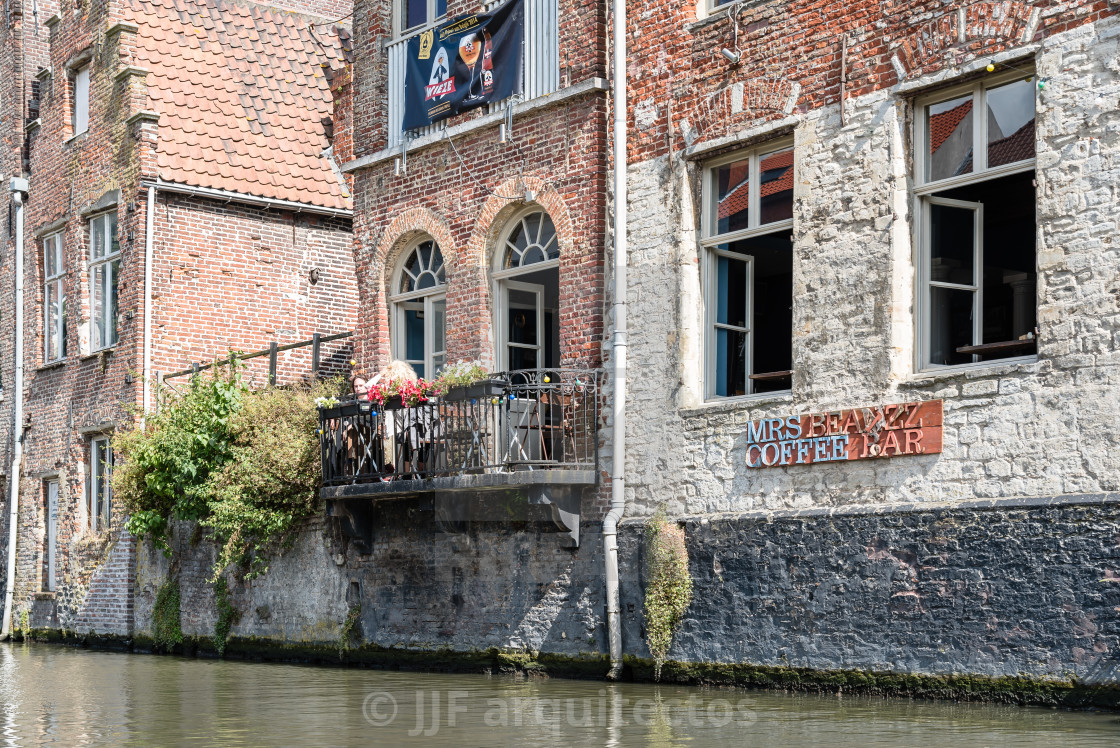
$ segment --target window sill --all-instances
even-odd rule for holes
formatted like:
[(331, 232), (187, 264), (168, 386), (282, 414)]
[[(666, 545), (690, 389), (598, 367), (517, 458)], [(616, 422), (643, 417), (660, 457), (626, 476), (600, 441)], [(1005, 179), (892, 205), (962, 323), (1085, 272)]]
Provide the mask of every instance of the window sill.
[(85, 130), (70, 137), (64, 140), (63, 143), (65, 145), (72, 145), (79, 141), (84, 139), (88, 134), (88, 130)]
[(922, 387), (956, 379), (971, 379), (995, 377), (1011, 374), (1037, 374), (1040, 361), (1036, 355), (1003, 359), (996, 361), (962, 365), (941, 367), (920, 371), (898, 382), (900, 387)]
[[(515, 118), (535, 110), (552, 106), (576, 97), (595, 91), (609, 91), (609, 86), (605, 79), (595, 77), (581, 81), (551, 93), (514, 105), (513, 112)], [(487, 114), (473, 120), (442, 129), (435, 133), (414, 139), (407, 144), (407, 150), (410, 153), (438, 143), (449, 137), (455, 137), (498, 125), (506, 118), (504, 110)], [(360, 157), (341, 166), (341, 172), (348, 173), (370, 167), (400, 156), (406, 148), (398, 146)]]
[(679, 409), (679, 416), (686, 417), (708, 415), (731, 412), (779, 404), (792, 404), (792, 390), (764, 393), (711, 400), (707, 401), (700, 405)]
[(47, 371), (63, 367), (67, 362), (66, 358), (61, 359), (45, 363), (35, 369), (36, 372)]
[[(714, 7), (709, 7), (704, 10), (705, 16), (689, 23), (685, 24), (684, 29), (687, 33), (694, 33), (722, 19), (727, 20), (729, 13), (729, 9), (738, 12), (742, 10), (767, 4), (771, 0), (740, 0), (737, 2), (733, 2)], [(710, 0), (701, 0), (701, 2), (710, 2)]]
[(106, 355), (114, 353), (117, 346), (117, 343), (112, 346), (99, 349), (80, 355), (80, 361), (84, 362), (93, 359), (100, 358), (103, 354)]

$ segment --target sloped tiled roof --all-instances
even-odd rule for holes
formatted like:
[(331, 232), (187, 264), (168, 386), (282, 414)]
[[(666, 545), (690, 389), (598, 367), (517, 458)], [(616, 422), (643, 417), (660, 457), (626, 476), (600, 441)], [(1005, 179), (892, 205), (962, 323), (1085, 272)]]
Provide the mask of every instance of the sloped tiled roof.
[(961, 122), (972, 110), (973, 103), (972, 98), (952, 109), (934, 115), (929, 118), (929, 131), (930, 153), (935, 153), (955, 131)]
[[(761, 196), (766, 197), (793, 189), (793, 151), (791, 149), (768, 155), (760, 164), (760, 173), (777, 172), (761, 184)], [(742, 180), (720, 201), (717, 211), (718, 219), (726, 218), (748, 210), (750, 197), (749, 184), (744, 169), (733, 172), (729, 181), (733, 181), (737, 178)]]
[(147, 79), (150, 107), (159, 113), (157, 162), (161, 180), (325, 207), (350, 209), (351, 201), (338, 174), (324, 152), (330, 145), (326, 134), (334, 106), (324, 65), (342, 67), (349, 35), (344, 28), (324, 23), (311, 30), (312, 18), (263, 6), (227, 0), (127, 0), (132, 19), (139, 27), (135, 64), (150, 69)]
[(991, 142), (988, 147), (988, 166), (1006, 164), (1033, 158), (1035, 154), (1035, 122), (1033, 118), (1019, 129), (1007, 137)]

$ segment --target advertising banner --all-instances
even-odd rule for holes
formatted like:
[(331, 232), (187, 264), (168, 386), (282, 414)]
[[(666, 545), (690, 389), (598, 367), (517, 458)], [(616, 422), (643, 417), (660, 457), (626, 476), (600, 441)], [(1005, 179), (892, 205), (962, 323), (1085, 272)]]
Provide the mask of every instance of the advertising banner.
[(523, 0), (508, 0), (492, 12), (460, 17), (417, 35), (408, 41), (405, 86), (404, 130), (416, 129), (494, 101), (499, 101), (522, 91), (524, 15)]

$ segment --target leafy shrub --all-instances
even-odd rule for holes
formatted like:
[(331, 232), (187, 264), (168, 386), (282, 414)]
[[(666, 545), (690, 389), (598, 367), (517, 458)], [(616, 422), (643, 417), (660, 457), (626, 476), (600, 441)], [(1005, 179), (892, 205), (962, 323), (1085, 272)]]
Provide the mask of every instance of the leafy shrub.
[(660, 512), (651, 519), (646, 529), (647, 578), (644, 609), (647, 644), (655, 663), (655, 680), (659, 680), (662, 666), (669, 652), (674, 631), (692, 601), (692, 582), (689, 572), (688, 557), (683, 528), (668, 522)]
[(213, 371), (195, 378), (184, 393), (169, 400), (140, 427), (113, 437), (119, 460), (113, 475), (114, 494), (130, 514), (129, 533), (152, 540), (168, 552), (167, 534), (170, 520), (196, 520), (220, 546), (213, 579), (233, 563), (249, 578), (267, 570), (266, 553), (283, 546), (299, 523), (318, 509), (317, 491), (321, 480), (316, 399), (338, 395), (341, 382), (332, 381), (305, 386), (248, 391), (236, 365), (226, 372)]
[(184, 392), (163, 404), (159, 411), (148, 416), (144, 426), (115, 434), (112, 443), (118, 458), (112, 476), (114, 497), (129, 513), (128, 531), (135, 536), (148, 538), (168, 552), (167, 537), (169, 519), (200, 520), (209, 514), (210, 476), (227, 462), (231, 455), (231, 422), (233, 414), (240, 408), (248, 392), (236, 366), (226, 375), (210, 372), (195, 377)]

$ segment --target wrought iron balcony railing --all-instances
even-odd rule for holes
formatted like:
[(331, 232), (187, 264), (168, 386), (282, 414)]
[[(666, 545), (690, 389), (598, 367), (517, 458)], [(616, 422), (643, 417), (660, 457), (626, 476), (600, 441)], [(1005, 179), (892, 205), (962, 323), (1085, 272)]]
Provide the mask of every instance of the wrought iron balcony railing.
[(550, 369), (516, 371), (496, 374), (486, 381), (450, 390), (441, 397), (411, 406), (353, 400), (320, 410), (320, 435), (324, 486), (341, 486), (363, 483), (424, 480), (475, 474), (496, 474), (547, 469), (597, 471), (600, 400), (602, 372), (597, 370)]

